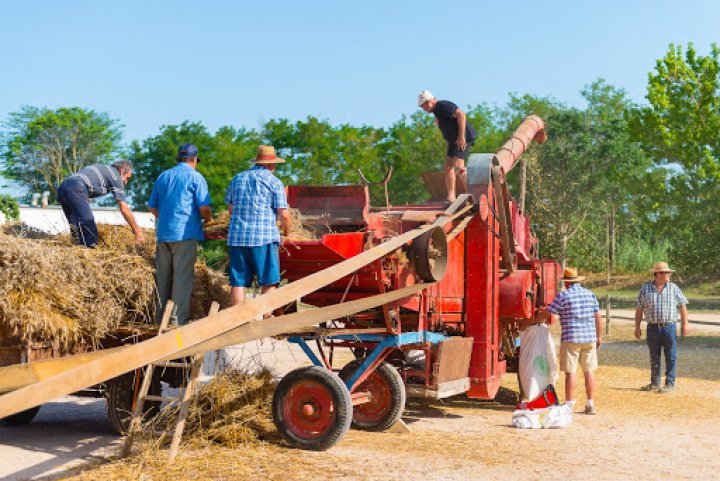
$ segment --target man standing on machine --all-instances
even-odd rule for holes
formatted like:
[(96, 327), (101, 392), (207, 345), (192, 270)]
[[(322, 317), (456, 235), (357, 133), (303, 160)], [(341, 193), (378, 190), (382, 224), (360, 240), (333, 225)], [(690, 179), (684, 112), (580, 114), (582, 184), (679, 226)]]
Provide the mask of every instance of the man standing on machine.
[(459, 188), (461, 192), (467, 192), (467, 177), (465, 162), (469, 155), (470, 148), (474, 143), (477, 137), (476, 132), (467, 120), (466, 115), (455, 103), (445, 100), (437, 100), (428, 90), (423, 90), (418, 96), (418, 104), (424, 111), (435, 115), (436, 122), (447, 144), (446, 156), (444, 162), (445, 179), (448, 202), (453, 202), (456, 197), (456, 183), (460, 183)]

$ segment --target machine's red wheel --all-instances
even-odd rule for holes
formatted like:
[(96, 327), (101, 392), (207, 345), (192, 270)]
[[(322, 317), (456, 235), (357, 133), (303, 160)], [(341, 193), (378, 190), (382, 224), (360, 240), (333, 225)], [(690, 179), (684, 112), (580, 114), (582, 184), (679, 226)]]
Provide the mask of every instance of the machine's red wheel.
[(339, 377), (324, 368), (313, 366), (294, 370), (286, 375), (276, 387), (272, 403), (273, 420), (278, 430), (290, 444), (303, 449), (325, 450), (337, 443), (349, 429), (353, 409), (349, 391)]
[[(353, 392), (367, 392), (370, 397), (370, 402), (357, 405), (353, 407), (353, 416), (352, 425), (358, 429), (370, 431), (385, 431), (399, 420), (404, 410), (406, 399), (406, 392), (402, 378), (396, 369), (388, 363), (382, 362)], [(357, 359), (344, 366), (340, 373), (340, 378), (347, 381), (365, 359)]]

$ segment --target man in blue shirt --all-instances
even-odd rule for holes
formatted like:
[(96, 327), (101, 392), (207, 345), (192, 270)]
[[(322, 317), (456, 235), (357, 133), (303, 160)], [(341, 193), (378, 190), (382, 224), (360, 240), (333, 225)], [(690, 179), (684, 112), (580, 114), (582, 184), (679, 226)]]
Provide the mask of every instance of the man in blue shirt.
[(158, 294), (156, 309), (157, 320), (161, 318), (163, 309), (168, 299), (172, 299), (176, 307), (176, 316), (179, 326), (188, 323), (191, 296), (194, 286), (194, 267), (197, 256), (197, 242), (204, 239), (204, 235), (201, 220), (209, 221), (212, 217), (210, 197), (206, 180), (196, 169), (199, 160), (197, 147), (192, 144), (183, 144), (179, 149), (176, 159), (177, 165), (161, 174), (155, 182), (148, 204), (149, 210), (157, 218), (156, 225), (157, 242), (156, 253), (156, 275)]
[(279, 257), (278, 253), (280, 238), (277, 226), (277, 218), (279, 218), (285, 235), (289, 235), (291, 226), (289, 211), (283, 184), (274, 174), (277, 164), (286, 161), (277, 156), (273, 146), (259, 146), (256, 158), (250, 160), (256, 165), (250, 169), (235, 176), (227, 190), (225, 201), (228, 205), (231, 216), (228, 234), (230, 269), (231, 303), (235, 305), (244, 301), (245, 293), (244, 289), (251, 286), (255, 275), (263, 294), (275, 289), (280, 282)]
[[(668, 393), (673, 391), (675, 387), (677, 345), (676, 341), (678, 312), (681, 320), (681, 335), (688, 335), (688, 315), (686, 306), (689, 302), (678, 286), (670, 281), (670, 277), (673, 271), (666, 262), (656, 262), (652, 271), (655, 278), (653, 282), (648, 282), (641, 287), (638, 297), (635, 319), (635, 338), (641, 339), (641, 322), (644, 316), (647, 323), (647, 343), (650, 352), (651, 370), (651, 378), (649, 384), (641, 388), (642, 391), (656, 391), (660, 393)], [(666, 372), (666, 381), (664, 387), (660, 386), (662, 378), (660, 370), (662, 350), (665, 354)]]
[(71, 227), (71, 232), (77, 243), (93, 249), (98, 242), (99, 236), (93, 213), (89, 204), (89, 199), (112, 193), (118, 205), (122, 215), (133, 231), (137, 243), (144, 243), (145, 239), (142, 231), (139, 227), (129, 206), (126, 201), (124, 187), (132, 175), (132, 164), (127, 161), (118, 161), (111, 165), (97, 164), (87, 166), (65, 179), (58, 188), (58, 200)]
[(558, 294), (548, 307), (538, 312), (537, 319), (542, 320), (549, 318), (552, 313), (560, 316), (561, 328), (560, 369), (565, 372), (565, 395), (566, 401), (573, 401), (576, 382), (576, 375), (578, 364), (583, 369), (587, 401), (584, 413), (589, 414), (596, 414), (593, 398), (595, 384), (593, 371), (598, 368), (597, 351), (602, 343), (602, 320), (596, 296), (589, 290), (582, 287), (579, 282), (584, 280), (584, 276), (579, 276), (577, 269), (567, 266), (561, 279), (565, 283), (566, 289)]

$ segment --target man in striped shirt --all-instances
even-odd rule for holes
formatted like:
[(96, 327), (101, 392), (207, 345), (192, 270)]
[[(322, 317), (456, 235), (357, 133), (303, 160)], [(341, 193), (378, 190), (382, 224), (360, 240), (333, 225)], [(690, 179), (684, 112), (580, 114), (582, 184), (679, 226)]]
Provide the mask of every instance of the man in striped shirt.
[(576, 382), (576, 375), (578, 364), (582, 369), (584, 374), (585, 388), (587, 400), (584, 412), (588, 414), (596, 414), (593, 398), (595, 383), (593, 371), (598, 368), (597, 351), (602, 343), (602, 321), (596, 296), (589, 290), (580, 285), (580, 281), (584, 280), (584, 276), (579, 276), (577, 269), (567, 266), (561, 279), (565, 283), (566, 289), (558, 294), (552, 302), (546, 309), (541, 309), (536, 316), (538, 320), (544, 320), (555, 314), (560, 316), (561, 332), (560, 367), (565, 373), (565, 395), (566, 401), (573, 401)]
[[(653, 269), (654, 281), (646, 283), (641, 287), (638, 297), (635, 319), (635, 338), (641, 339), (641, 323), (644, 317), (647, 323), (647, 343), (650, 354), (651, 374), (650, 383), (642, 387), (641, 391), (656, 391), (660, 393), (668, 393), (674, 391), (676, 371), (676, 325), (679, 312), (681, 323), (681, 333), (684, 337), (689, 333), (687, 307), (688, 301), (678, 286), (669, 280), (673, 271), (666, 262), (655, 262)], [(666, 369), (665, 373), (666, 379), (664, 388), (660, 386), (662, 377), (660, 371), (661, 355), (664, 350)]]
[(110, 165), (96, 164), (85, 167), (64, 180), (58, 188), (58, 200), (71, 227), (71, 232), (77, 243), (91, 248), (98, 244), (98, 232), (93, 213), (89, 204), (89, 199), (105, 195), (110, 193), (114, 196), (122, 215), (133, 231), (137, 243), (144, 243), (145, 239), (142, 231), (139, 227), (129, 206), (126, 201), (124, 187), (132, 175), (132, 164), (127, 161), (119, 161)]

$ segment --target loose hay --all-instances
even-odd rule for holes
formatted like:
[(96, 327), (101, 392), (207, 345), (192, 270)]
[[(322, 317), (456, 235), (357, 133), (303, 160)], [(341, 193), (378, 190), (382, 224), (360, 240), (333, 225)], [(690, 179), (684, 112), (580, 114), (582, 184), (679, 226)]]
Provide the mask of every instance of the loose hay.
[(184, 435), (185, 440), (197, 444), (221, 444), (229, 448), (270, 439), (277, 439), (278, 436), (272, 421), (271, 406), (272, 398), (275, 387), (274, 376), (270, 369), (265, 368), (256, 373), (235, 369), (227, 370), (202, 387), (191, 403)]
[[(3, 230), (17, 235), (0, 234), (0, 320), (0, 329), (24, 341), (45, 343), (66, 353), (82, 343), (95, 345), (121, 326), (153, 325), (156, 293), (154, 274), (155, 237), (153, 231), (146, 231), (147, 242), (138, 246), (129, 228), (99, 224), (100, 241), (96, 250), (75, 245), (69, 235), (46, 239), (22, 236), (30, 231), (19, 227)], [(205, 317), (211, 302), (216, 299), (223, 307), (229, 306), (229, 288), (223, 276), (199, 262), (195, 266), (197, 279), (191, 307), (191, 317), (195, 319)]]

